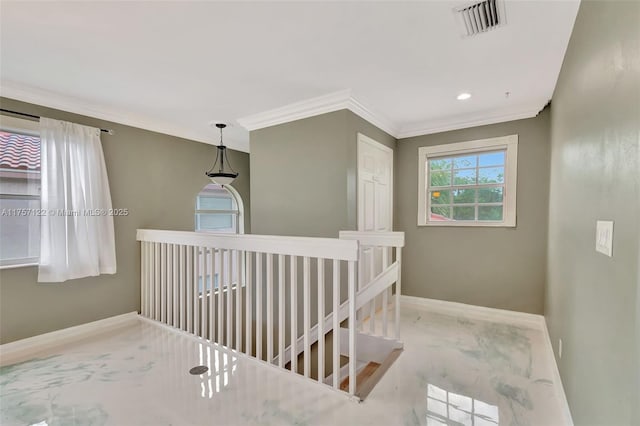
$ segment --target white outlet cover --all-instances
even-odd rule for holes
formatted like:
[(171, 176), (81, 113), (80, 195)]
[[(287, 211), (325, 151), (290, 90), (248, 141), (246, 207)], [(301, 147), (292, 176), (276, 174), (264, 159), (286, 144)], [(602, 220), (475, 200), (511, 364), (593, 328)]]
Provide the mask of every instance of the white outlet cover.
[(559, 345), (558, 354), (559, 358), (562, 358), (563, 344), (563, 343), (562, 339), (559, 339)]
[(612, 258), (613, 227), (614, 221), (597, 221), (596, 226), (596, 251), (601, 253)]

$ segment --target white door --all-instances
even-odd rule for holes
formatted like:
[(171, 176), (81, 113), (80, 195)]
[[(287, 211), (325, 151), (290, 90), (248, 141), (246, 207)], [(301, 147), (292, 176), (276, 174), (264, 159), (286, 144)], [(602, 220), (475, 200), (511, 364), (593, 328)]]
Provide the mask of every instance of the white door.
[[(392, 231), (393, 176), (393, 150), (362, 134), (358, 134), (358, 160), (357, 199), (358, 222), (357, 227), (359, 231)], [(382, 271), (382, 249), (374, 250), (366, 247), (362, 250), (359, 274), (359, 287), (364, 286)]]

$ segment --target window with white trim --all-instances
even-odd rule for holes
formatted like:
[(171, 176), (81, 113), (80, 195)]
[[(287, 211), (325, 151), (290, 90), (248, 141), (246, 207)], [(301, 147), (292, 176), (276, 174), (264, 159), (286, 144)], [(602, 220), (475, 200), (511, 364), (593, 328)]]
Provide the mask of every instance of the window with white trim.
[(10, 117), (2, 116), (0, 120), (0, 267), (12, 267), (24, 265), (37, 264), (39, 260), (40, 250), (40, 218), (42, 214), (40, 207), (41, 180), (40, 175), (40, 141), (38, 124), (31, 121)]
[(223, 186), (211, 183), (205, 186), (197, 196), (196, 200), (195, 219), (195, 230), (218, 233), (243, 233), (241, 205), (242, 202), (235, 190), (228, 186)]
[(418, 225), (437, 226), (491, 226), (514, 227), (516, 223), (517, 135), (496, 138), (419, 148), (419, 200)]
[[(203, 188), (196, 197), (195, 216), (195, 230), (202, 232), (223, 233), (244, 234), (244, 211), (242, 197), (233, 187), (228, 185), (223, 186), (211, 183)], [(207, 254), (204, 263), (210, 267), (205, 268), (203, 262), (199, 262), (198, 285), (200, 294), (218, 290), (221, 270), (226, 278), (231, 276), (232, 285), (236, 285), (239, 281), (238, 276), (240, 269), (241, 257), (237, 251), (210, 249), (200, 248), (200, 255)], [(211, 264), (215, 265), (215, 274), (211, 269)]]

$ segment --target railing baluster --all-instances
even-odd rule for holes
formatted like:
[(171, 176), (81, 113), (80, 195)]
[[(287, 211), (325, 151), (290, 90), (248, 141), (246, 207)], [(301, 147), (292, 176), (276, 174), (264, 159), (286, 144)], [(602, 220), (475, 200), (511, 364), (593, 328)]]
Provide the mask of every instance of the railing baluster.
[(215, 284), (216, 266), (215, 262), (216, 248), (212, 247), (211, 249), (210, 266), (210, 280), (209, 303), (209, 338), (210, 342), (215, 342), (215, 334), (216, 326), (215, 322), (216, 316), (215, 308), (216, 290)]
[(178, 265), (179, 261), (178, 256), (178, 245), (173, 243), (172, 248), (172, 262), (173, 274), (172, 278), (173, 290), (173, 306), (172, 321), (172, 325), (177, 328), (179, 326), (178, 311), (179, 313), (178, 296), (179, 287), (178, 282)]
[(167, 299), (167, 291), (166, 268), (167, 265), (166, 260), (166, 252), (167, 244), (162, 242), (160, 249), (160, 277), (161, 295), (160, 293), (161, 312), (160, 321), (163, 323), (167, 323), (167, 315), (166, 311)]
[(227, 255), (226, 263), (227, 273), (227, 281), (226, 300), (227, 304), (226, 309), (226, 322), (227, 328), (226, 332), (225, 345), (230, 349), (233, 345), (232, 323), (233, 319), (232, 289), (233, 273), (232, 264), (233, 250), (228, 250)]
[(160, 321), (160, 266), (161, 268), (160, 259), (160, 243), (154, 243), (154, 304), (153, 313), (155, 321)]
[(263, 345), (262, 338), (262, 285), (263, 284), (262, 279), (263, 275), (262, 270), (262, 253), (256, 252), (256, 287), (255, 285), (256, 292), (256, 358), (262, 361), (262, 349)]
[(278, 343), (278, 364), (280, 368), (284, 368), (285, 346), (285, 269), (285, 257), (281, 253), (278, 257)]
[(394, 311), (395, 309), (395, 335), (396, 339), (400, 339), (400, 311), (401, 289), (401, 249), (396, 247), (396, 260), (398, 267), (397, 280), (395, 288), (396, 294)]
[[(375, 335), (375, 326), (376, 304), (376, 297), (372, 298), (370, 303), (369, 322), (369, 330), (370, 334)], [(375, 266), (376, 256), (376, 247), (371, 247), (371, 260), (369, 266), (370, 271), (369, 272), (369, 283), (373, 281), (376, 276)]]
[(333, 289), (332, 293), (333, 299), (333, 358), (333, 385), (334, 389), (338, 389), (340, 380), (340, 327), (338, 314), (340, 303), (340, 260), (333, 260)]
[(193, 270), (194, 274), (193, 285), (193, 298), (192, 300), (194, 317), (193, 324), (194, 327), (193, 334), (199, 335), (200, 321), (199, 303), (200, 289), (200, 246), (193, 246)]
[(201, 303), (201, 337), (206, 338), (208, 318), (208, 314), (207, 310), (208, 306), (207, 299), (207, 286), (208, 264), (207, 260), (208, 256), (208, 247), (202, 247), (202, 256), (201, 260), (202, 268), (202, 287), (200, 299)]
[(179, 273), (180, 291), (180, 330), (186, 330), (186, 324), (185, 293), (186, 283), (185, 262), (185, 258), (186, 246), (180, 244), (179, 248), (180, 256), (180, 269)]
[(186, 298), (185, 302), (186, 306), (187, 322), (187, 331), (191, 333), (193, 332), (193, 314), (192, 310), (193, 288), (193, 246), (185, 246), (186, 256), (186, 263), (185, 267), (186, 279)]
[(267, 362), (272, 364), (273, 358), (273, 254), (269, 253), (266, 257), (266, 273), (267, 277), (266, 284), (266, 302), (267, 324)]
[(318, 320), (317, 324), (318, 338), (318, 382), (323, 383), (325, 368), (324, 362), (325, 356), (324, 349), (325, 351), (324, 316), (325, 307), (324, 280), (324, 258), (317, 258), (317, 271), (318, 309)]
[(249, 251), (245, 252), (246, 281), (245, 286), (246, 320), (245, 328), (246, 326), (246, 334), (245, 353), (251, 356), (252, 354), (252, 329), (253, 325), (252, 304), (252, 291), (253, 287), (252, 280), (252, 252)]
[(303, 320), (304, 328), (304, 351), (303, 355), (304, 369), (304, 376), (309, 378), (310, 374), (311, 349), (309, 332), (310, 330), (310, 258), (306, 256), (303, 259), (303, 310), (304, 322)]
[[(385, 289), (382, 293), (382, 334), (385, 338), (388, 334), (388, 289)], [(383, 271), (386, 270), (389, 265), (389, 247), (383, 247), (382, 258), (382, 265)]]
[(297, 373), (297, 358), (298, 360), (297, 343), (298, 336), (297, 329), (298, 320), (297, 315), (297, 306), (298, 302), (297, 297), (297, 256), (290, 256), (290, 280), (291, 292), (290, 290), (291, 298), (290, 306), (291, 314), (291, 334), (290, 353), (291, 371)]
[(224, 329), (224, 307), (223, 303), (224, 293), (224, 286), (226, 274), (224, 268), (224, 256), (225, 250), (220, 248), (218, 257), (219, 259), (218, 292), (217, 296), (218, 300), (218, 333), (216, 342), (221, 345), (225, 344), (224, 343), (223, 337)]
[(354, 396), (356, 389), (356, 364), (357, 360), (356, 355), (356, 325), (354, 319), (356, 315), (356, 311), (355, 268), (355, 261), (348, 261), (348, 268), (349, 314), (349, 394)]
[(169, 326), (173, 324), (173, 255), (173, 244), (166, 244), (166, 281), (167, 291), (166, 306), (167, 304), (166, 322)]
[(146, 250), (147, 267), (146, 274), (147, 286), (146, 299), (146, 306), (147, 318), (152, 318), (152, 311), (153, 289), (153, 273), (154, 269), (153, 256), (153, 244), (155, 243), (146, 242), (147, 247)]
[(146, 317), (148, 316), (147, 311), (147, 284), (148, 286), (147, 277), (147, 244), (149, 243), (143, 241), (141, 244), (141, 263), (140, 267), (141, 275), (141, 315)]
[(241, 351), (242, 347), (242, 291), (243, 287), (242, 282), (242, 259), (244, 259), (244, 251), (235, 251), (236, 267), (236, 284), (235, 288), (236, 308), (236, 335), (235, 344), (236, 350)]

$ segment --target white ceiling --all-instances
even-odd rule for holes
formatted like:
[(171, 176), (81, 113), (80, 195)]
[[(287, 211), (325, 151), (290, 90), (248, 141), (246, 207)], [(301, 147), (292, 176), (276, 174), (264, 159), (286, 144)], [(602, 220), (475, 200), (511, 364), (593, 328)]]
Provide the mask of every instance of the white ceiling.
[[(248, 152), (248, 131), (236, 123), (240, 118), (336, 92), (348, 92), (399, 136), (405, 136), (535, 115), (551, 98), (579, 4), (578, 0), (564, 1), (508, 1), (506, 5), (507, 25), (471, 38), (463, 38), (452, 9), (466, 1), (396, 2), (158, 2), (2, 2), (0, 6), (1, 95), (211, 143), (217, 143), (217, 134), (208, 124), (212, 119), (235, 123), (224, 138), (231, 147)], [(473, 98), (463, 102), (455, 100), (458, 92), (472, 92)]]

